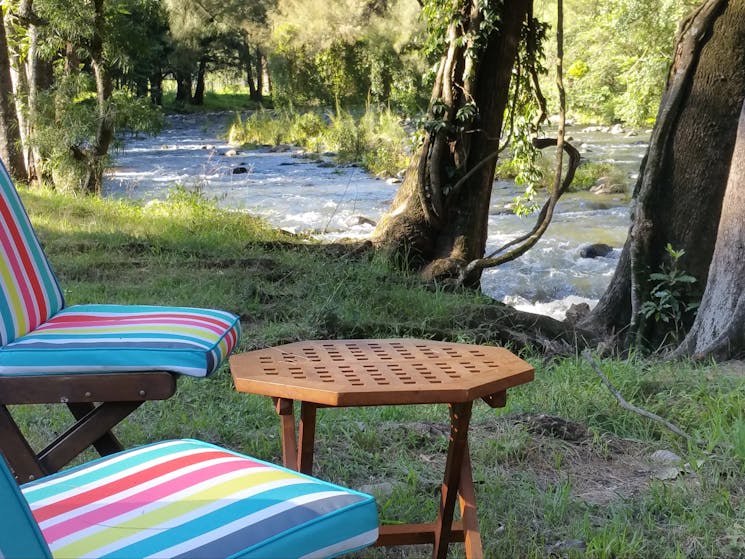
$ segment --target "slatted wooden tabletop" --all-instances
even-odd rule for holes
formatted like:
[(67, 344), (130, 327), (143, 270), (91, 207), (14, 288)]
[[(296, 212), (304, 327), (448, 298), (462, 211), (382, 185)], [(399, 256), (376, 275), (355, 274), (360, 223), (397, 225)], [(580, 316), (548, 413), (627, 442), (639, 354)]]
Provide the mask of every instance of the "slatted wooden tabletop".
[(400, 339), (340, 340), (304, 341), (231, 356), (230, 365), (237, 391), (311, 402), (331, 406), (353, 406), (465, 402), (500, 393), (511, 387), (531, 381), (533, 377), (533, 367), (504, 348), (404, 338)]

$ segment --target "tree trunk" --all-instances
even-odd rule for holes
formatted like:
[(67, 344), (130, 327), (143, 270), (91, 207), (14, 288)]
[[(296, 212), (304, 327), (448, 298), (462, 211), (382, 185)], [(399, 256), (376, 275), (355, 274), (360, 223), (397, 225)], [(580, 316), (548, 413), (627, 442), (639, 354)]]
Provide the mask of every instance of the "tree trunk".
[(162, 87), (163, 77), (161, 71), (156, 71), (151, 74), (149, 79), (150, 87), (150, 98), (152, 103), (161, 107), (163, 103), (163, 92)]
[(82, 189), (88, 194), (101, 194), (102, 181), (105, 159), (114, 136), (114, 126), (113, 119), (108, 106), (113, 90), (112, 79), (107, 65), (104, 59), (103, 46), (103, 35), (105, 27), (104, 0), (94, 0), (95, 14), (94, 32), (91, 41), (91, 61), (96, 81), (98, 118), (96, 134), (94, 145), (88, 150), (84, 152), (75, 146), (71, 149), (78, 155), (83, 154), (87, 170)]
[(16, 111), (7, 42), (4, 19), (4, 9), (0, 5), (0, 155), (13, 179), (27, 181), (27, 173), (21, 143), (20, 129)]
[(261, 79), (257, 78), (257, 88), (262, 95), (272, 96), (273, 86), (271, 76), (268, 65), (268, 59), (264, 54), (257, 50), (257, 56), (260, 57), (260, 65)]
[(176, 74), (177, 87), (176, 98), (175, 97), (176, 102), (185, 104), (191, 102), (192, 98), (192, 78), (191, 71), (177, 71)]
[(202, 57), (199, 63), (197, 75), (197, 81), (194, 94), (191, 103), (200, 106), (204, 104), (205, 86), (205, 77), (207, 61), (205, 57)]
[(694, 276), (700, 286), (705, 286), (717, 235), (717, 230), (745, 88), (745, 2), (727, 2), (723, 0), (708, 0), (682, 25), (666, 90), (634, 193), (634, 213), (628, 239), (608, 289), (582, 326), (611, 333), (624, 332), (625, 342), (643, 342), (655, 347), (670, 334), (670, 328), (664, 323), (645, 318), (640, 312), (643, 303), (650, 300), (650, 274), (671, 263), (665, 248), (668, 243), (676, 250), (685, 249), (686, 253), (678, 262), (679, 268)]
[(246, 83), (249, 89), (249, 99), (255, 99), (257, 94), (256, 85), (253, 76), (253, 67), (252, 69), (253, 60), (251, 53), (251, 49), (249, 45), (243, 45), (242, 50), (241, 48), (242, 55), (241, 59), (245, 65), (246, 79)]
[[(256, 72), (256, 87), (251, 93), (250, 98), (255, 101), (259, 102), (263, 101), (265, 67), (263, 54), (257, 45), (255, 54)], [(250, 61), (249, 66), (250, 68)]]
[[(27, 117), (25, 125), (25, 133), (28, 138), (34, 138), (39, 111), (38, 102), (39, 93), (53, 87), (53, 70), (51, 62), (44, 60), (38, 55), (39, 49), (39, 27), (46, 24), (34, 13), (32, 0), (25, 0), (20, 3), (18, 13), (19, 18), (26, 27), (27, 42), (28, 46), (26, 66), (26, 71), (28, 79)], [(26, 147), (29, 180), (40, 182), (47, 180), (51, 182), (51, 176), (49, 170), (44, 168), (44, 161), (48, 158), (48, 154), (43, 154), (38, 146), (33, 143)]]
[[(429, 109), (430, 126), (421, 147), (412, 159), (404, 182), (387, 214), (383, 216), (374, 234), (374, 243), (404, 259), (406, 265), (421, 268), (426, 278), (455, 278), (464, 264), (485, 254), (488, 212), (504, 112), (507, 104), (512, 69), (517, 53), (523, 26), (532, 4), (531, 0), (490, 1), (486, 7), (476, 0), (462, 0), (458, 20), (450, 25), (447, 37), (447, 51), (440, 62)], [(484, 26), (483, 9), (497, 12), (498, 26)], [(466, 283), (478, 285), (480, 270)]]
[(743, 105), (739, 121), (739, 126), (722, 208), (715, 247), (708, 275), (708, 280), (699, 311), (693, 325), (686, 338), (676, 352), (677, 355), (688, 355), (700, 359), (710, 357), (720, 360), (741, 357), (745, 350), (745, 105)]

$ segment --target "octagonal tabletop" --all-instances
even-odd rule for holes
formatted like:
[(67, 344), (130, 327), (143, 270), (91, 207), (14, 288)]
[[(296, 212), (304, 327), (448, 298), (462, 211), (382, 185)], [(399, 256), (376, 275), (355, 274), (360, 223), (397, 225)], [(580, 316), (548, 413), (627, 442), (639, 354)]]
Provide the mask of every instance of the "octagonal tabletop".
[(237, 391), (317, 403), (329, 406), (354, 406), (467, 402), (501, 393), (511, 387), (532, 381), (534, 372), (533, 367), (504, 348), (416, 339), (401, 339), (335, 340), (304, 341), (233, 355), (230, 359), (230, 367)]

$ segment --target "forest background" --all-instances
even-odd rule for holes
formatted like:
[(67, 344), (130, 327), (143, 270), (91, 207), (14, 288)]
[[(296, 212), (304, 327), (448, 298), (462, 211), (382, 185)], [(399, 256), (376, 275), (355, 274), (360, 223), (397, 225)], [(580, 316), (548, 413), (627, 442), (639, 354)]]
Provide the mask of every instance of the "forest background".
[[(30, 57), (36, 61), (30, 80), (18, 79), (23, 73), (13, 72), (15, 84), (0, 81), (0, 92), (16, 107), (29, 178), (43, 176), (60, 186), (97, 192), (110, 143), (115, 141), (113, 131), (152, 132), (160, 127), (159, 114), (151, 104), (181, 111), (209, 104), (214, 92), (233, 93), (230, 108), (272, 108), (299, 113), (314, 109), (319, 114), (384, 107), (394, 112), (397, 122), (410, 124), (404, 131), (413, 135), (416, 121), (427, 109), (440, 46), (427, 33), (424, 15), (435, 13), (435, 2), (423, 11), (416, 0), (374, 1), (263, 0), (254, 2), (199, 0), (129, 0), (65, 3), (48, 0), (4, 1), (8, 59), (11, 71)], [(565, 74), (569, 120), (579, 123), (615, 124), (648, 129), (654, 122), (671, 57), (678, 23), (696, 2), (692, 0), (612, 0), (608, 2), (585, 2), (565, 1)], [(549, 32), (538, 67), (547, 71), (542, 80), (551, 85), (556, 50)], [(551, 24), (556, 16), (553, 1), (536, 5), (536, 17)], [(552, 115), (559, 111), (554, 87), (544, 87)], [(299, 126), (311, 134), (320, 124), (310, 115)], [(536, 110), (525, 101), (517, 117), (529, 118)], [(10, 131), (5, 143), (19, 142)]]

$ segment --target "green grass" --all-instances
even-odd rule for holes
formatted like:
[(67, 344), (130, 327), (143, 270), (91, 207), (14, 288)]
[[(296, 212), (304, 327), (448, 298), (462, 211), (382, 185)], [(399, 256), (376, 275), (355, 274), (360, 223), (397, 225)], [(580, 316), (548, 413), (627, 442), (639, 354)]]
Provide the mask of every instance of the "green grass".
[[(657, 423), (621, 409), (589, 365), (577, 356), (544, 363), (541, 355), (523, 353), (536, 366), (536, 381), (510, 391), (506, 409), (495, 410), (477, 402), (472, 420), (471, 441), (481, 532), (487, 557), (581, 557), (604, 558), (736, 558), (745, 556), (745, 374), (742, 369), (645, 361), (640, 358), (599, 361), (610, 380), (628, 401), (664, 417), (707, 444), (693, 447)], [(346, 249), (281, 234), (246, 214), (220, 211), (198, 195), (177, 189), (167, 203), (142, 205), (26, 190), (21, 193), (70, 304), (93, 302), (191, 305), (223, 308), (241, 315), (244, 333), (240, 351), (304, 339), (409, 336), (489, 343), (489, 327), (471, 320), (490, 300), (472, 292), (449, 293), (420, 284), (416, 278), (394, 271), (381, 259), (370, 255), (351, 257)], [(315, 474), (330, 480), (375, 491), (382, 522), (425, 521), (433, 519), (447, 441), (447, 408), (433, 405), (319, 410)], [(236, 393), (226, 367), (209, 379), (181, 378), (176, 396), (163, 402), (148, 402), (117, 428), (117, 435), (128, 446), (173, 437), (197, 437), (280, 463), (279, 422), (268, 398)], [(62, 406), (26, 406), (12, 409), (35, 446), (62, 430), (67, 415)], [(670, 449), (682, 458), (679, 477), (665, 481), (653, 478), (657, 467), (647, 458), (657, 449)], [(569, 421), (581, 434), (566, 439), (538, 429), (541, 414)], [(429, 557), (428, 546), (360, 551), (356, 557)], [(455, 544), (451, 557), (463, 557), (462, 545)]]

